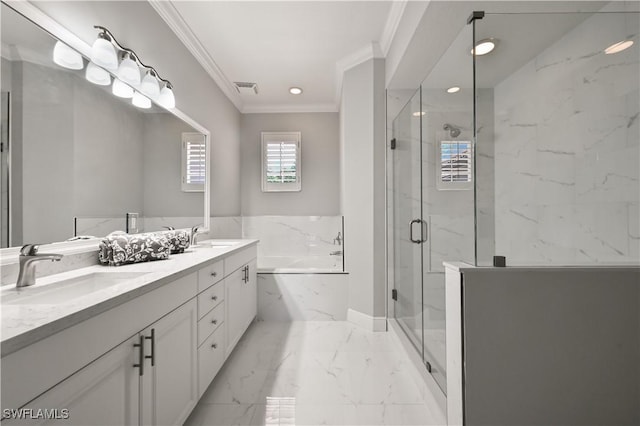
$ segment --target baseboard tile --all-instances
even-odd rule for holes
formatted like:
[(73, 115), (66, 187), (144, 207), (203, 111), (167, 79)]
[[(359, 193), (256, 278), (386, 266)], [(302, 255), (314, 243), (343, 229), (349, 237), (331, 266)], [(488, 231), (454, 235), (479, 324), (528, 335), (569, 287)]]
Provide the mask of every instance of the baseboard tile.
[(352, 309), (348, 309), (347, 316), (347, 320), (352, 323), (357, 325), (367, 330), (375, 332), (380, 332), (387, 331), (387, 317), (374, 317)]

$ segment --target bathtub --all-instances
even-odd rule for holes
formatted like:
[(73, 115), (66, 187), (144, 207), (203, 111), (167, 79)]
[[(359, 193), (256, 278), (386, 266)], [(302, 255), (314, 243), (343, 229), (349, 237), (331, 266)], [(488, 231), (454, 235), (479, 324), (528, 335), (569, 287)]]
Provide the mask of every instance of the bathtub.
[(343, 264), (343, 257), (339, 255), (326, 255), (322, 256), (302, 256), (298, 257), (284, 256), (258, 256), (257, 273), (286, 274), (315, 274), (338, 273), (343, 273), (344, 269)]
[(268, 321), (343, 321), (347, 319), (347, 300), (345, 296), (348, 290), (348, 274), (343, 271), (343, 256), (303, 256), (299, 257), (279, 256), (258, 256), (258, 320)]

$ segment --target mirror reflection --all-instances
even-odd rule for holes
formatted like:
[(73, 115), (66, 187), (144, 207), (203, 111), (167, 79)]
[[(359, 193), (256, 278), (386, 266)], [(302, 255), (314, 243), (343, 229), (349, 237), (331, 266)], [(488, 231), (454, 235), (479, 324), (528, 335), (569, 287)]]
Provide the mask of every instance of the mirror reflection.
[(146, 232), (160, 230), (163, 226), (186, 227), (203, 223), (205, 157), (203, 135), (167, 111), (154, 105), (147, 109), (137, 108), (130, 101), (113, 95), (111, 85), (100, 86), (86, 79), (87, 58), (83, 58), (84, 69), (72, 70), (55, 64), (52, 57), (57, 40), (3, 3), (1, 18), (2, 61), (1, 66), (2, 117), (1, 196), (1, 247), (8, 247), (31, 243), (51, 243), (79, 236), (103, 236), (112, 231)]

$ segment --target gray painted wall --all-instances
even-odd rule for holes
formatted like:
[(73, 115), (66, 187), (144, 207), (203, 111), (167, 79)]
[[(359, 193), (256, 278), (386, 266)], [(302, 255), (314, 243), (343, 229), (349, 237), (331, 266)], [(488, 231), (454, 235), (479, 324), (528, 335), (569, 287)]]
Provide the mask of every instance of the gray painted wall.
[(640, 424), (640, 269), (602, 267), (589, 269), (551, 268), (530, 269), (514, 268), (483, 268), (464, 271), (464, 314), (465, 415), (467, 424), (542, 424), (547, 425)]
[(177, 107), (209, 130), (212, 136), (211, 163), (211, 211), (214, 216), (235, 216), (240, 214), (240, 113), (165, 23), (147, 2), (118, 2), (104, 1), (78, 2), (40, 1), (33, 4), (91, 45), (98, 34), (93, 28), (93, 24), (107, 27), (123, 45), (133, 48), (145, 63), (153, 64), (163, 78), (169, 79), (173, 83)]
[[(339, 113), (265, 113), (263, 114), (243, 114), (241, 120), (242, 160), (241, 185), (242, 197), (242, 214), (246, 216), (271, 215), (296, 215), (331, 216), (340, 214), (339, 199), (340, 199)], [(302, 190), (300, 192), (266, 193), (261, 192), (261, 135), (262, 131), (301, 131)]]
[(143, 162), (144, 176), (143, 194), (144, 198), (144, 213), (146, 217), (161, 216), (168, 217), (203, 217), (204, 192), (182, 192), (181, 187), (181, 141), (183, 132), (193, 132), (192, 128), (170, 114), (149, 114), (145, 117), (144, 126)]
[(385, 164), (384, 59), (372, 59), (348, 70), (344, 74), (341, 104), (341, 139), (342, 161), (341, 166), (344, 173), (341, 180), (342, 190), (341, 206), (345, 219), (345, 261), (346, 271), (350, 273), (349, 282), (349, 308), (364, 314), (375, 317), (386, 316), (385, 297), (385, 224), (384, 220)]

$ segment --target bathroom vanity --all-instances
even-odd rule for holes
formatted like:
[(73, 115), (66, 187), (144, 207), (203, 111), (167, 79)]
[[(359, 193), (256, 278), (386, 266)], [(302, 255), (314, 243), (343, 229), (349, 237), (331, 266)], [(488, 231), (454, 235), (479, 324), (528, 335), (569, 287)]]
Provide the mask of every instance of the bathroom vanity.
[(50, 424), (48, 418), (57, 418), (52, 424), (118, 424), (122, 425), (149, 424), (178, 425), (184, 422), (256, 315), (256, 240), (212, 241), (204, 242), (166, 260), (115, 267), (93, 266), (39, 279), (34, 286), (18, 291), (13, 285), (2, 288), (2, 417), (23, 415), (43, 417), (31, 420), (4, 419), (2, 424)]

